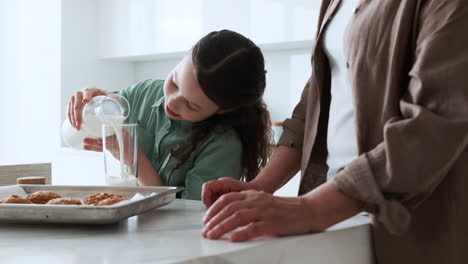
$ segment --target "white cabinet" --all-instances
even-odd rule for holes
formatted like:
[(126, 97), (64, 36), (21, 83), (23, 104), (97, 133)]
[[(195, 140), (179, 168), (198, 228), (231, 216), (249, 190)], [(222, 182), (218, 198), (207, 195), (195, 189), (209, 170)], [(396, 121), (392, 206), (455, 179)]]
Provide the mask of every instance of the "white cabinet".
[(97, 5), (99, 54), (101, 58), (135, 61), (173, 58), (190, 49), (197, 40), (211, 31), (225, 28), (236, 31), (252, 39), (265, 50), (296, 49), (310, 49), (315, 30), (320, 1), (289, 0), (147, 0), (99, 0)]

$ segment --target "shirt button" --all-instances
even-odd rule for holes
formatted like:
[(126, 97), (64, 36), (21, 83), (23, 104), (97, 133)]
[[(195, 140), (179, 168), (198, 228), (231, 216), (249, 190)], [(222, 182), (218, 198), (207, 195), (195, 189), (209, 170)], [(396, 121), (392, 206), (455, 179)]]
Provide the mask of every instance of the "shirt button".
[(346, 62), (346, 66), (349, 70), (349, 62)]
[(354, 10), (354, 14), (357, 14), (360, 10), (360, 8), (358, 7)]

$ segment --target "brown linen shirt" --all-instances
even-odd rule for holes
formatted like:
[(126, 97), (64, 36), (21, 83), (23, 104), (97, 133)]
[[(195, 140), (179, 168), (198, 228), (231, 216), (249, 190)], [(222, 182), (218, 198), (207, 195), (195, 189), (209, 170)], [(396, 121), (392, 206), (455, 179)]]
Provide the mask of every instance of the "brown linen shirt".
[[(373, 234), (377, 263), (468, 263), (468, 0), (362, 0), (347, 28), (344, 45), (354, 99), (359, 157), (340, 170), (334, 179), (340, 191), (364, 203), (365, 210), (373, 214)], [(330, 100), (330, 68), (322, 46), (323, 33), (342, 0), (323, 0), (312, 58), (312, 74), (290, 119), (285, 120), (283, 125), (284, 131), (279, 144), (302, 149), (300, 195), (325, 182), (327, 169), (327, 128)]]

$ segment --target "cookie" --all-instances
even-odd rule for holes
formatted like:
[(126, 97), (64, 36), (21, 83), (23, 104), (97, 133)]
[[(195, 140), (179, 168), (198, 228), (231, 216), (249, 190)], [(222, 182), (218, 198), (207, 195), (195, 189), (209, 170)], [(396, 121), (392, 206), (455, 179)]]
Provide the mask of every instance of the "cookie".
[(58, 194), (53, 192), (45, 191), (39, 191), (29, 194), (27, 197), (32, 203), (37, 204), (44, 204), (53, 199), (60, 198), (62, 197)]
[(83, 199), (83, 203), (87, 205), (98, 205), (98, 203), (106, 199), (111, 198), (123, 198), (122, 196), (110, 193), (94, 193), (88, 196)]
[(128, 199), (121, 197), (114, 197), (112, 198), (108, 198), (101, 201), (97, 204), (99, 206), (112, 205), (119, 202), (120, 202)]
[(80, 200), (76, 199), (68, 198), (56, 198), (47, 202), (47, 204), (52, 205), (80, 205), (82, 204)]
[(10, 195), (9, 197), (4, 200), (3, 201), (4, 204), (31, 204), (32, 202), (27, 198), (22, 197), (17, 195)]

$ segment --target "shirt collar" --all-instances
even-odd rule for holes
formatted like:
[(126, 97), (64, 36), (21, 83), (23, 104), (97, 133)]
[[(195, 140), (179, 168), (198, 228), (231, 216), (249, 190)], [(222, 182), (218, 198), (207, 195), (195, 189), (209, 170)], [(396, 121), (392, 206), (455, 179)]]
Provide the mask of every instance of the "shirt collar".
[(164, 96), (162, 97), (153, 104), (152, 107), (158, 107), (162, 104), (164, 103)]

